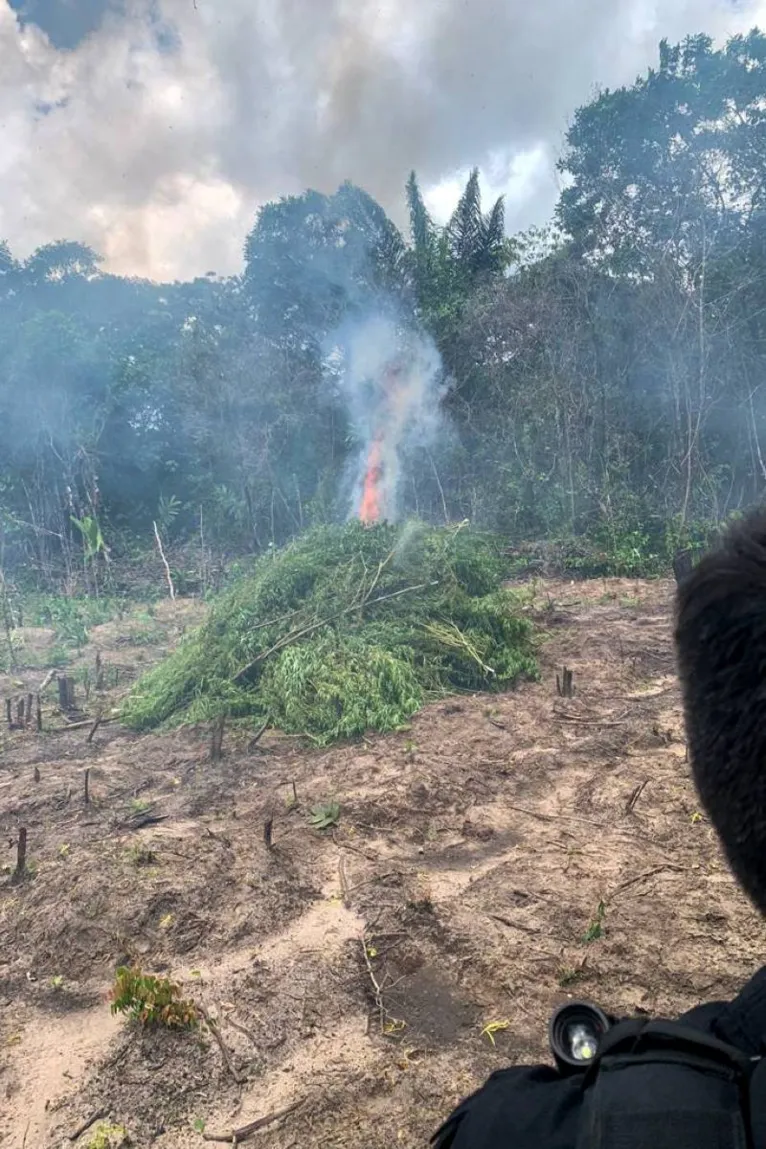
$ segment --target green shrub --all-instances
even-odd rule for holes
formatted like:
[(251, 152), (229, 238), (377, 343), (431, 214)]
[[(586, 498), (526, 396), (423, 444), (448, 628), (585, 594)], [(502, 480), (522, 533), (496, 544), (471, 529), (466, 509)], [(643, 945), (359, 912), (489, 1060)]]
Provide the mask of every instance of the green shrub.
[(132, 1020), (146, 1027), (159, 1026), (178, 1029), (193, 1028), (198, 1024), (198, 1012), (193, 1002), (183, 999), (179, 987), (167, 978), (144, 974), (140, 969), (121, 967), (117, 970), (115, 983), (111, 992), (111, 1012), (125, 1014)]

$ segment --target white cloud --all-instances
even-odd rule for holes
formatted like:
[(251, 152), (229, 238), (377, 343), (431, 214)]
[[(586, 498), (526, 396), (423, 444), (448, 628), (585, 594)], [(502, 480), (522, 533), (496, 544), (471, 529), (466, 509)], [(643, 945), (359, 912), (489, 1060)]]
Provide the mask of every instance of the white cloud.
[(196, 0), (129, 0), (123, 13), (109, 10), (105, 0), (78, 0), (83, 9), (106, 8), (96, 29), (71, 50), (59, 51), (32, 25), (21, 28), (7, 0), (0, 2), (0, 232), (21, 255), (54, 238), (84, 239), (103, 252), (113, 270), (163, 277), (239, 269), (245, 236), (259, 202), (311, 186), (330, 191), (345, 177), (363, 185), (403, 224), (403, 184), (411, 167), (419, 172), (435, 215), (448, 216), (469, 167), (481, 165), (488, 196), (507, 192), (507, 219), (512, 229), (544, 221), (558, 195), (553, 162), (574, 107), (588, 100), (597, 86), (630, 82), (656, 60), (658, 40), (703, 31), (719, 37), (766, 22), (766, 0), (553, 0), (472, 0)]

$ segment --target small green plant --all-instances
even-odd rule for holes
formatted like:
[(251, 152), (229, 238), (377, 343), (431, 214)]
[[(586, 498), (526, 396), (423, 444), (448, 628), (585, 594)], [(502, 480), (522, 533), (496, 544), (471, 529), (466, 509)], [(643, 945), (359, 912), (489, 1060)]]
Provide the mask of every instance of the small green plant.
[(149, 866), (155, 863), (157, 860), (156, 854), (147, 846), (140, 844), (135, 844), (128, 852), (128, 857), (131, 864), (137, 868)]
[(495, 1046), (495, 1034), (507, 1030), (512, 1023), (507, 1019), (491, 1021), (483, 1027), (481, 1033), (488, 1038), (491, 1044)]
[(62, 975), (55, 975), (50, 979), (51, 988), (57, 991), (61, 989), (64, 983), (64, 979)]
[(147, 812), (150, 807), (150, 803), (143, 799), (135, 798), (131, 802), (131, 814), (139, 814)]
[(583, 937), (584, 944), (590, 944), (603, 936), (603, 926), (606, 914), (606, 909), (604, 901), (600, 900), (597, 907), (596, 913), (589, 925)]
[(200, 1118), (195, 1118), (192, 1123), (192, 1128), (197, 1132), (201, 1134), (204, 1133), (206, 1127), (206, 1123), (204, 1119)]
[(160, 495), (158, 506), (157, 519), (158, 524), (163, 534), (168, 534), (171, 526), (181, 510), (182, 505), (180, 500), (173, 494), (166, 498), (164, 495)]
[(320, 830), (324, 830), (336, 825), (338, 823), (340, 815), (340, 807), (337, 802), (332, 801), (326, 804), (319, 804), (313, 807), (310, 814), (309, 821), (313, 828)]
[(120, 1125), (111, 1125), (102, 1121), (95, 1129), (87, 1143), (87, 1149), (123, 1149), (131, 1144), (129, 1136), (125, 1127)]
[(565, 988), (579, 982), (583, 976), (583, 972), (582, 967), (578, 968), (570, 967), (563, 967), (559, 970), (558, 977), (558, 983), (561, 988)]
[(144, 973), (138, 968), (120, 967), (117, 971), (115, 983), (110, 994), (111, 1000), (111, 1012), (124, 1014), (144, 1027), (160, 1026), (172, 1029), (187, 1029), (196, 1027), (199, 1019), (197, 1008), (193, 1002), (182, 997), (180, 987), (166, 978)]

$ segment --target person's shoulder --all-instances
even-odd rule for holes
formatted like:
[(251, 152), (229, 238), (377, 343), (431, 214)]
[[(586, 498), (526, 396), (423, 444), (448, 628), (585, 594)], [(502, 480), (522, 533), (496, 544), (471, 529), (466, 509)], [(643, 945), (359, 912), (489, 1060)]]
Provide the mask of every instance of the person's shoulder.
[(453, 1112), (431, 1141), (435, 1149), (501, 1149), (510, 1144), (516, 1149), (562, 1149), (573, 1144), (576, 1131), (577, 1107), (581, 1085), (580, 1077), (565, 1077), (549, 1065), (513, 1067), (496, 1071), (481, 1088), (464, 1100)]

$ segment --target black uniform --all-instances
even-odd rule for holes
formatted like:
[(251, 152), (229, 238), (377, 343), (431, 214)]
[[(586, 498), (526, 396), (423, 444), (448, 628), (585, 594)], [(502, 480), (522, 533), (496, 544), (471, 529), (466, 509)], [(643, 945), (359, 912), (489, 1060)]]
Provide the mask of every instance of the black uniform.
[[(431, 1140), (438, 1149), (666, 1149), (766, 1149), (766, 1060), (760, 1060), (766, 1053), (766, 966), (758, 972), (732, 1002), (707, 1003), (692, 1010), (665, 1028), (676, 1035), (663, 1045), (662, 1023), (624, 1022), (609, 1032), (621, 1037), (612, 1048), (620, 1056), (599, 1055), (600, 1063), (586, 1070), (565, 1074), (546, 1066), (508, 1068), (494, 1073), (481, 1089), (463, 1101)], [(650, 1033), (655, 1025), (659, 1034), (649, 1054), (642, 1052), (641, 1033)], [(683, 1031), (692, 1041), (684, 1043)], [(732, 1057), (724, 1054), (724, 1042)]]

